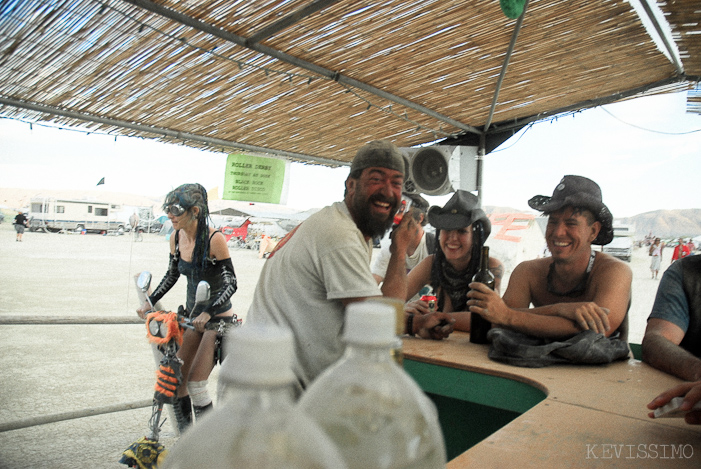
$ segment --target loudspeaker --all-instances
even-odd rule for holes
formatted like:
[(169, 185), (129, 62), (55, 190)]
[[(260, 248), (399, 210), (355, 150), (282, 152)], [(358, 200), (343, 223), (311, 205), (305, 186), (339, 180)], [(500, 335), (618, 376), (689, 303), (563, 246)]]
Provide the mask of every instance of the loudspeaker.
[(448, 194), (458, 189), (473, 191), (477, 190), (477, 162), (476, 158), (478, 147), (466, 146), (451, 146), (436, 145), (419, 148), (400, 147), (404, 157), (407, 171), (404, 187), (404, 191), (408, 193), (416, 193), (434, 196)]

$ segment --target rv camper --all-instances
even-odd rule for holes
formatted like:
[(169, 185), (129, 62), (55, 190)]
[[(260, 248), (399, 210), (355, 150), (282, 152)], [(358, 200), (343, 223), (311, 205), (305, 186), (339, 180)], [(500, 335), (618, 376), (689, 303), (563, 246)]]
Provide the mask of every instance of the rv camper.
[(614, 223), (613, 227), (614, 233), (614, 239), (607, 245), (603, 246), (602, 251), (620, 259), (630, 262), (633, 254), (633, 245), (635, 234), (635, 227), (632, 225), (626, 225)]
[(120, 207), (106, 202), (85, 200), (71, 200), (48, 198), (32, 198), (29, 215), (29, 230), (34, 231), (38, 230), (51, 231), (107, 231), (114, 230), (123, 232), (126, 226), (126, 222), (116, 219), (113, 215)]

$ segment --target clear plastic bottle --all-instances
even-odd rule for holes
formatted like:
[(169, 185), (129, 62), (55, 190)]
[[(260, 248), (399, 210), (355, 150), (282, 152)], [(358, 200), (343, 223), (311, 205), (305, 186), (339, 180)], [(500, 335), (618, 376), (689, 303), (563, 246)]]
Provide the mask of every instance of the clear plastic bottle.
[(351, 304), (347, 307), (344, 337), (347, 346), (342, 358), (322, 373), (309, 387), (299, 402), (300, 409), (317, 422), (333, 440), (343, 455), (349, 468), (375, 469), (392, 468), (432, 468), (445, 467), (446, 459), (444, 442), (435, 407), (411, 377), (391, 360), (389, 352), (394, 342), (396, 317), (392, 306), (373, 300)]
[(313, 420), (296, 410), (295, 401), (297, 380), (290, 367), (293, 354), (292, 332), (277, 327), (245, 325), (232, 331), (225, 339), (227, 354), (220, 371), (217, 405), (201, 422), (194, 425), (184, 434), (165, 458), (165, 468), (179, 469), (205, 467), (209, 469), (249, 468), (264, 469), (295, 468), (346, 468), (345, 463), (339, 451)]

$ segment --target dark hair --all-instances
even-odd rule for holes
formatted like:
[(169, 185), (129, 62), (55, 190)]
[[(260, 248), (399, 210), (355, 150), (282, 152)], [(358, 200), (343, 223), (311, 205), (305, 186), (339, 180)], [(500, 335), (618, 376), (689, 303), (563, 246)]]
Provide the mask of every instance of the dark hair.
[[(362, 175), (363, 169), (361, 169), (350, 172), (346, 180), (351, 179), (360, 179), (361, 175)], [(345, 184), (344, 193), (344, 198), (347, 196), (348, 192), (347, 184), (346, 186)]]
[[(593, 225), (597, 221), (598, 221), (595, 215), (592, 210), (586, 207), (581, 207), (571, 206), (574, 215), (580, 215), (584, 217), (587, 221), (589, 226)], [(546, 212), (544, 211), (542, 216), (549, 216), (555, 211), (550, 211)], [(566, 206), (561, 208), (557, 210), (560, 210), (567, 207)]]
[[(487, 238), (486, 231), (482, 220), (476, 220), (472, 225), (472, 244), (470, 261), (467, 268), (464, 272), (467, 281), (469, 282), (480, 267), (481, 250)], [(445, 262), (445, 255), (440, 248), (440, 229), (437, 229), (435, 239), (435, 255), (431, 269), (430, 285), (436, 293), (439, 287), (443, 286), (441, 280), (444, 274), (441, 270)], [(440, 295), (439, 300), (439, 308), (443, 309), (443, 299), (444, 295)], [(453, 305), (454, 309), (459, 305)]]
[(192, 263), (197, 273), (201, 274), (204, 270), (209, 253), (209, 245), (208, 241), (209, 231), (208, 221), (209, 217), (208, 202), (206, 189), (200, 184), (196, 183), (192, 184), (184, 184), (167, 194), (163, 206), (164, 210), (169, 205), (177, 203), (189, 212), (194, 207), (199, 207), (199, 213), (197, 219), (197, 228), (194, 248), (192, 258)]
[[(427, 215), (427, 211), (429, 207), (429, 203), (422, 197), (418, 194), (408, 193), (403, 193), (403, 196), (407, 197), (412, 200), (411, 205), (409, 212), (416, 222), (420, 222), (421, 226), (425, 226), (428, 222)], [(423, 215), (423, 220), (421, 220), (421, 215)]]

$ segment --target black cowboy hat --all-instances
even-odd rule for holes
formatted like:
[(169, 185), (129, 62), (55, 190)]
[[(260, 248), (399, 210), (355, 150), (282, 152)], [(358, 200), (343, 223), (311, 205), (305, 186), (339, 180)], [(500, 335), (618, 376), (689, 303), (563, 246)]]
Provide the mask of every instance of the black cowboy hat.
[(591, 244), (605, 245), (611, 242), (613, 238), (613, 216), (607, 207), (602, 201), (602, 194), (599, 185), (593, 181), (585, 177), (573, 175), (565, 175), (555, 189), (551, 197), (539, 195), (532, 198), (527, 202), (531, 208), (548, 214), (567, 206), (575, 208), (586, 209), (593, 213), (596, 220), (600, 222), (602, 226), (598, 236)]
[(491, 231), (491, 224), (487, 216), (483, 210), (479, 208), (477, 197), (468, 191), (461, 190), (457, 190), (444, 207), (432, 206), (428, 212), (428, 220), (431, 225), (437, 229), (446, 230), (453, 230), (467, 227), (471, 225), (476, 221), (481, 221), (484, 228), (484, 239), (488, 237)]

